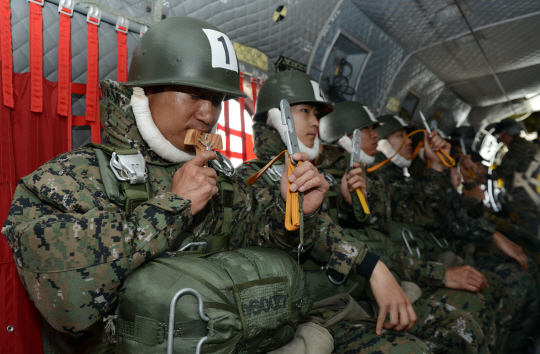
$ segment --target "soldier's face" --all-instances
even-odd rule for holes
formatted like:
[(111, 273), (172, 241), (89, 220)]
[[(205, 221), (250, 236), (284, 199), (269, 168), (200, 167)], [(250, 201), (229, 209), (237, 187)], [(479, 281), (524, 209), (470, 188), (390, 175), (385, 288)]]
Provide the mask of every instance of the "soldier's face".
[(391, 145), (394, 150), (397, 151), (405, 138), (407, 139), (402, 149), (399, 153), (402, 157), (408, 160), (412, 158), (413, 149), (412, 148), (412, 140), (409, 138), (407, 138), (407, 134), (405, 129), (401, 129), (393, 133), (388, 136), (387, 139)]
[(166, 86), (162, 87), (154, 87), (144, 88), (149, 101), (149, 105), (153, 120), (163, 136), (177, 148), (184, 151), (194, 151), (193, 146), (184, 146), (184, 140), (188, 129), (195, 129), (203, 132), (210, 133), (212, 129), (218, 121), (221, 111), (221, 103), (226, 95), (205, 89), (186, 86)]
[[(361, 135), (361, 148), (367, 155), (372, 156), (376, 155), (377, 151), (377, 143), (378, 133), (374, 129), (372, 124), (371, 126), (360, 129)], [(350, 137), (352, 138), (352, 133)]]
[(305, 104), (297, 104), (290, 107), (293, 116), (296, 132), (299, 139), (306, 147), (311, 148), (314, 146), (315, 141), (318, 131), (319, 122), (316, 115), (318, 113), (316, 107), (311, 105)]

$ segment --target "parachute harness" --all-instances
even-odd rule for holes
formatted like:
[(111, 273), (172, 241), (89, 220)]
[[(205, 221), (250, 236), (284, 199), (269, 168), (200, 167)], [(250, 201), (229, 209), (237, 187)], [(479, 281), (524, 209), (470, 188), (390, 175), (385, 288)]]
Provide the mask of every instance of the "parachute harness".
[[(405, 137), (400, 146), (393, 156), (388, 158), (376, 165), (366, 169), (370, 173), (375, 171), (389, 162), (398, 154), (404, 146), (407, 139), (416, 134), (422, 132), (427, 132), (427, 129), (419, 129), (410, 133)], [(450, 168), (455, 166), (455, 160), (450, 156), (443, 150), (435, 151), (442, 163), (447, 167)], [(420, 150), (423, 145), (423, 141), (421, 141), (415, 149), (413, 153), (412, 160), (417, 156)]]

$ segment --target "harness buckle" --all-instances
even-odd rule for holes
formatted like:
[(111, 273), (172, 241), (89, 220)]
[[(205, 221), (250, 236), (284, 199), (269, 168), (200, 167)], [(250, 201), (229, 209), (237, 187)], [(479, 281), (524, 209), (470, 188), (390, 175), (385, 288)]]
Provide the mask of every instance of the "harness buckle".
[(147, 178), (148, 174), (145, 163), (144, 158), (139, 151), (138, 154), (130, 155), (119, 155), (115, 152), (113, 152), (111, 157), (110, 164), (112, 170), (118, 180), (123, 181), (129, 181), (130, 184), (136, 184), (145, 183)]
[(73, 17), (74, 9), (74, 0), (60, 0), (58, 7), (58, 8), (59, 13), (62, 13), (71, 17)]
[(326, 273), (329, 280), (332, 284), (336, 285), (340, 285), (344, 284), (347, 278), (347, 275), (343, 275), (343, 278), (340, 280), (339, 281), (332, 277), (331, 273), (330, 275), (330, 270), (327, 265), (326, 268)]
[(88, 11), (86, 21), (95, 25), (99, 26), (101, 21), (101, 11), (99, 7), (92, 5), (91, 5)]
[(122, 16), (118, 16), (117, 22), (116, 23), (115, 30), (126, 34), (128, 33), (129, 24), (129, 20), (126, 18)]
[(44, 5), (44, 1), (46, 0), (26, 0), (30, 3), (34, 3), (38, 5), (42, 6)]
[(272, 165), (271, 167), (266, 170), (266, 172), (272, 181), (277, 182), (281, 180), (285, 167), (285, 165)]

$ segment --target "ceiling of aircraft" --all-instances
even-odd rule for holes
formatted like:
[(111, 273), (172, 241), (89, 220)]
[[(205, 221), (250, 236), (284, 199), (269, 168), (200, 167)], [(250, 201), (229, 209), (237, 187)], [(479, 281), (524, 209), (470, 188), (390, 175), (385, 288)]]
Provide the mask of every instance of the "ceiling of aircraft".
[[(307, 65), (310, 74), (324, 82), (329, 55), (339, 36), (343, 33), (367, 53), (358, 81), (349, 84), (354, 87), (358, 83), (356, 94), (346, 97), (366, 104), (376, 114), (396, 113), (410, 94), (420, 98), (418, 106), (429, 118), (439, 118), (439, 127), (447, 132), (458, 124), (469, 124), (478, 127), (514, 114), (523, 114), (530, 110), (529, 105), (518, 100), (540, 93), (540, 0), (460, 0), (457, 7), (455, 0), (168, 0), (76, 0), (78, 10), (97, 4), (105, 14), (99, 29), (100, 43), (100, 78), (116, 78), (116, 35), (113, 24), (118, 14), (130, 19), (130, 31), (127, 42), (129, 57), (138, 42), (140, 25), (148, 25), (171, 16), (192, 16), (209, 21), (227, 33), (231, 40), (259, 50), (268, 56), (268, 74), (275, 71), (274, 63), (282, 56)], [(46, 0), (44, 7), (44, 76), (53, 81), (57, 79), (58, 13), (58, 0)], [(12, 1), (14, 72), (28, 71), (28, 5), (26, 1)], [(82, 10), (73, 15), (72, 26), (73, 81), (83, 83), (86, 78), (86, 19)], [(74, 103), (74, 114), (83, 113), (84, 101), (83, 96)], [(472, 36), (464, 16), (473, 28), (477, 38)], [(507, 100), (514, 100), (513, 105), (508, 105)], [(419, 118), (416, 110), (413, 120)], [(497, 84), (493, 71), (501, 85)]]

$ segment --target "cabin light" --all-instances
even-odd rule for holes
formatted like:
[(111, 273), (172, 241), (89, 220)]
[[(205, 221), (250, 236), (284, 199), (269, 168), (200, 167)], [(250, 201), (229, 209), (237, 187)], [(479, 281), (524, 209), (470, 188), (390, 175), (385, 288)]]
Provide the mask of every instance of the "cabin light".
[(533, 112), (540, 111), (540, 95), (535, 95), (537, 96), (528, 99), (528, 104), (529, 102), (530, 107)]

